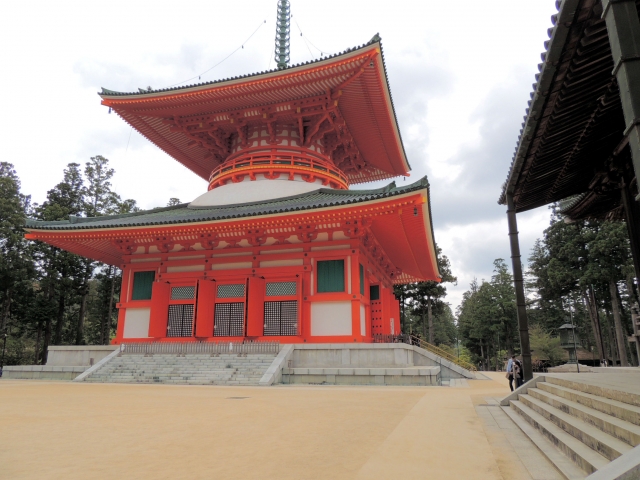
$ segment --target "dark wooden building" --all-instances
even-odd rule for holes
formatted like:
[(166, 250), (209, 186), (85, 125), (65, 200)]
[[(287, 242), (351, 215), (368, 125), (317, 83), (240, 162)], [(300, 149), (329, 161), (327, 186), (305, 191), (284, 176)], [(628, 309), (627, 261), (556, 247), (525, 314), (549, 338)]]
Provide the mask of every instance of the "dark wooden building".
[(626, 219), (628, 225), (636, 276), (640, 279), (640, 211), (637, 178), (640, 167), (640, 24), (638, 13), (639, 2), (635, 0), (560, 0), (556, 2), (558, 13), (552, 17), (553, 27), (548, 30), (549, 36), (526, 112), (509, 172), (498, 202), (507, 206), (520, 330), (526, 377), (531, 378), (530, 354), (519, 248), (517, 234), (516, 214), (554, 202), (563, 201), (562, 209), (569, 219), (600, 218)]

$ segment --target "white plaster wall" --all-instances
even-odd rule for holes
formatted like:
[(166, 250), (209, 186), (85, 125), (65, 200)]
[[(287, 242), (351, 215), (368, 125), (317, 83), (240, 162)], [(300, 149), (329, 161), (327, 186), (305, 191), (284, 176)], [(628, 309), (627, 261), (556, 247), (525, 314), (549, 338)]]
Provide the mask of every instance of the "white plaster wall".
[(124, 338), (148, 338), (150, 315), (150, 308), (127, 308), (125, 314), (124, 334), (123, 335)]
[(264, 261), (260, 262), (260, 267), (272, 267), (295, 266), (299, 266), (303, 265), (303, 259), (285, 259), (281, 260), (274, 260)]
[(187, 265), (183, 266), (168, 266), (167, 269), (167, 273), (185, 272), (200, 271), (204, 271), (204, 265)]
[(273, 179), (273, 180), (266, 179), (261, 175), (257, 175), (255, 181), (249, 181), (247, 176), (245, 181), (237, 183), (230, 183), (213, 189), (198, 197), (189, 204), (189, 208), (205, 207), (248, 203), (297, 195), (317, 190), (323, 187), (321, 179), (313, 183), (307, 182), (302, 179), (291, 181), (286, 178)]
[(223, 270), (241, 268), (251, 268), (252, 266), (252, 262), (237, 262), (233, 263), (227, 263), (213, 264), (212, 266), (212, 270)]
[(346, 249), (350, 248), (350, 245), (346, 244), (347, 245), (333, 245), (317, 247), (311, 247), (311, 251), (318, 251), (331, 250)]
[(159, 257), (150, 257), (148, 258), (133, 258), (130, 260), (132, 264), (133, 263), (154, 262), (159, 262), (163, 259)]
[(315, 302), (311, 303), (311, 336), (352, 335), (351, 301), (341, 301), (339, 302)]
[(365, 307), (362, 303), (360, 306), (360, 321), (361, 335), (365, 336), (366, 334), (366, 316)]

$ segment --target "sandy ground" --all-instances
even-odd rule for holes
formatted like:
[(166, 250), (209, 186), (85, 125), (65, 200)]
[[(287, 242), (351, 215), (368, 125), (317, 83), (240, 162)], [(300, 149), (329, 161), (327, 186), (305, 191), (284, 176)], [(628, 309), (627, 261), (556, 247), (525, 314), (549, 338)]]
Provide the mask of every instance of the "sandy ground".
[[(95, 384), (0, 379), (0, 479), (36, 478), (41, 479), (163, 478), (180, 479), (396, 479), (482, 479), (545, 478), (523, 464), (499, 429), (486, 423), (493, 421), (486, 410), (491, 399), (509, 394), (505, 374), (490, 374), (492, 380), (474, 380), (461, 387), (360, 387), (326, 386), (229, 387)], [(535, 457), (532, 463), (545, 467), (543, 458)]]

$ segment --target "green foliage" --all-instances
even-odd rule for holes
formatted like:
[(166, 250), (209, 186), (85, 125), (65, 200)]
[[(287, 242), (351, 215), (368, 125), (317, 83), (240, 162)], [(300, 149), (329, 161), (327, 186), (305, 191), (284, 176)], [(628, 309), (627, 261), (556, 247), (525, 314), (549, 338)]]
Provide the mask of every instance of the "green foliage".
[[(30, 205), (30, 198), (20, 193), (20, 182), (12, 164), (0, 163), (0, 332), (8, 332), (5, 363), (31, 363), (46, 360), (47, 347), (51, 344), (87, 343), (107, 343), (115, 330), (117, 311), (115, 304), (119, 298), (120, 272), (116, 268), (107, 266), (38, 241), (32, 242), (25, 240), (23, 228), (27, 215), (45, 221), (67, 220), (70, 215), (78, 216), (101, 215), (138, 211), (136, 203), (133, 199), (122, 200), (112, 189), (111, 182), (114, 173), (105, 157), (98, 156), (90, 158), (83, 171), (78, 163), (70, 163), (64, 170), (62, 180), (47, 192), (46, 200), (40, 205)], [(80, 307), (85, 297), (87, 307), (82, 315)]]
[[(456, 284), (457, 279), (452, 273), (449, 259), (443, 254), (440, 248), (436, 246), (436, 252), (439, 270), (441, 277), (441, 282), (430, 281), (394, 286), (395, 297), (405, 304), (405, 323), (402, 330), (406, 333), (411, 332), (425, 338), (428, 342), (433, 337), (433, 343), (452, 344), (457, 337), (455, 318), (449, 305), (444, 301), (447, 292), (444, 284), (449, 283)], [(433, 333), (429, 328), (429, 316), (430, 312), (432, 317)]]
[(529, 329), (530, 342), (532, 353), (532, 361), (548, 361), (552, 365), (558, 365), (564, 357), (564, 351), (560, 346), (560, 337), (553, 337), (540, 326), (538, 325)]
[(517, 317), (513, 279), (503, 259), (495, 259), (494, 264), (494, 273), (490, 282), (483, 281), (480, 285), (475, 279), (471, 284), (469, 290), (463, 294), (463, 300), (458, 310), (458, 326), (461, 338), (464, 344), (472, 353), (474, 362), (482, 361), (487, 365), (495, 355), (496, 349), (501, 350), (505, 349), (510, 353), (515, 351), (518, 340)]
[[(626, 337), (631, 331), (630, 304), (636, 301), (633, 283), (634, 274), (626, 223), (615, 221), (585, 220), (568, 223), (555, 207), (552, 212), (550, 225), (544, 232), (543, 237), (536, 242), (529, 258), (529, 281), (527, 285), (532, 293), (529, 311), (530, 324), (541, 328), (546, 332), (552, 333), (561, 325), (568, 322), (570, 309), (582, 339), (588, 349), (597, 344), (596, 329), (601, 328), (606, 357), (611, 360), (616, 356), (614, 334), (617, 328), (622, 328), (621, 337)], [(586, 306), (595, 300), (594, 309), (590, 311)], [(614, 317), (617, 312), (620, 323), (616, 324)], [(621, 309), (615, 310), (619, 304)]]

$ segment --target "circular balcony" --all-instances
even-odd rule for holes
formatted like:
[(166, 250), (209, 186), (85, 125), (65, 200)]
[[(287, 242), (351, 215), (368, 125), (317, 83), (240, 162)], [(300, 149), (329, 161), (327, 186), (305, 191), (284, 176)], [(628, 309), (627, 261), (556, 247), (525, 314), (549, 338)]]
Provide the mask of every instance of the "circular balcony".
[(323, 186), (336, 189), (348, 189), (349, 185), (347, 177), (333, 164), (314, 155), (308, 149), (295, 149), (265, 151), (263, 147), (260, 151), (250, 152), (243, 151), (243, 155), (227, 161), (215, 169), (210, 175), (208, 191), (224, 185), (230, 182), (237, 183), (244, 181), (247, 176), (252, 180), (256, 180), (256, 175), (262, 175), (268, 179), (287, 178), (292, 181), (296, 180), (296, 176), (307, 182), (313, 183), (320, 179)]

